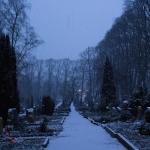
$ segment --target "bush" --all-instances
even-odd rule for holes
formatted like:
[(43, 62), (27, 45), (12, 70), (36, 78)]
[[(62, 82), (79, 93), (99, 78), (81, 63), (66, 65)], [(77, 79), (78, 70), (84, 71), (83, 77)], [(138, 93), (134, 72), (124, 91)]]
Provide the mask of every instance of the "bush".
[(143, 123), (139, 129), (139, 133), (142, 135), (150, 135), (150, 124), (148, 123), (144, 123), (144, 125)]
[(101, 116), (101, 122), (105, 123), (110, 122), (110, 116)]
[(131, 118), (131, 113), (129, 111), (125, 110), (123, 110), (122, 112), (121, 110), (120, 119), (122, 121), (126, 121), (131, 119), (132, 117)]
[(54, 110), (55, 106), (54, 100), (51, 98), (49, 97), (51, 96), (46, 95), (44, 97), (43, 95), (42, 102), (42, 111), (43, 115), (50, 115), (48, 116), (53, 115)]

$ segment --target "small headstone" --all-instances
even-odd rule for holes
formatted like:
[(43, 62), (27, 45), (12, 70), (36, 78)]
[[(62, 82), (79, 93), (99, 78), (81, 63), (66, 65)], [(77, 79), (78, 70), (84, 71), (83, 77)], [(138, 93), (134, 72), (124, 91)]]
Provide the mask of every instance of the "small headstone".
[(126, 100), (124, 100), (122, 106), (123, 109), (127, 109), (129, 104), (130, 103)]
[(137, 116), (137, 120), (141, 120), (142, 118), (142, 107), (140, 106), (138, 106)]
[(7, 125), (13, 125), (17, 124), (18, 120), (18, 113), (16, 108), (10, 108), (8, 111)]
[(29, 123), (34, 123), (35, 119), (35, 109), (31, 108), (30, 108), (26, 110), (26, 114), (27, 120)]
[(3, 120), (0, 116), (0, 134), (2, 134), (3, 130)]
[(36, 106), (33, 106), (33, 108), (35, 111), (35, 117), (37, 114), (37, 110)]
[(124, 100), (123, 103), (124, 104), (128, 105), (129, 104), (128, 100)]

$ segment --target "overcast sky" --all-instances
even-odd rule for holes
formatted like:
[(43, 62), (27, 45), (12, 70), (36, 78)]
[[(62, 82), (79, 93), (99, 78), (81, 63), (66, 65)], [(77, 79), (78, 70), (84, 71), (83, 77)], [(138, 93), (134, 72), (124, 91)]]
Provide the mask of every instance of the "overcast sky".
[(29, 16), (31, 25), (34, 26), (37, 33), (44, 42), (44, 44), (38, 47), (35, 53), (38, 59), (47, 59), (52, 58), (56, 59), (69, 58), (75, 60), (80, 57), (78, 55), (85, 50), (88, 46), (95, 46), (102, 40), (106, 33), (111, 27), (115, 19), (115, 18), (119, 17), (122, 13), (123, 4), (123, 0), (27, 0), (31, 3), (31, 8), (29, 12)]

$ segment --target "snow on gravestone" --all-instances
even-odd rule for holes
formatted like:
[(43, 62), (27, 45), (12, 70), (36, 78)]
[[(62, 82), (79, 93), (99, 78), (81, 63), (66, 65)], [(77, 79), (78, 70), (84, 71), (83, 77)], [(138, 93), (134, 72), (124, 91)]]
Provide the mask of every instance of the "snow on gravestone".
[(10, 108), (8, 111), (7, 125), (13, 125), (17, 124), (18, 120), (18, 113), (16, 108)]
[(35, 109), (34, 108), (30, 108), (26, 110), (26, 114), (27, 120), (29, 123), (34, 123), (35, 119)]
[(0, 134), (2, 134), (3, 128), (3, 120), (0, 116)]
[(127, 109), (129, 104), (130, 103), (126, 100), (124, 100), (122, 106), (123, 109)]

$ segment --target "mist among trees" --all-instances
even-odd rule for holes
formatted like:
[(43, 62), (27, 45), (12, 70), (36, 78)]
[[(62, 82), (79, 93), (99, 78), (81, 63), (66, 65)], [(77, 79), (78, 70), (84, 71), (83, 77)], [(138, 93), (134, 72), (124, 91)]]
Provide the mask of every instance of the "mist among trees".
[[(100, 105), (104, 103), (108, 105), (110, 103), (116, 106), (121, 104), (123, 100), (128, 99), (132, 94), (138, 90), (140, 86), (143, 87), (144, 92), (148, 93), (150, 89), (149, 79), (150, 81), (149, 66), (150, 44), (150, 4), (144, 0), (137, 0), (133, 1), (129, 0), (125, 1), (124, 11), (122, 15), (115, 20), (110, 30), (106, 34), (104, 38), (98, 43), (96, 47), (89, 47), (79, 54), (79, 60), (71, 60), (67, 58), (57, 60), (52, 58), (49, 53), (49, 59), (45, 60), (39, 60), (31, 54), (32, 49), (43, 43), (34, 30), (34, 28), (30, 25), (27, 13), (29, 6), (24, 0), (9, 0), (6, 2), (2, 0), (0, 2), (0, 17), (1, 41), (0, 49), (1, 57), (0, 62), (2, 69), (0, 69), (0, 75), (2, 80), (9, 74), (11, 70), (15, 70), (12, 79), (14, 83), (13, 88), (16, 90), (11, 90), (12, 94), (16, 96), (16, 103), (13, 107), (18, 107), (19, 105), (26, 108), (31, 107), (31, 104), (40, 107), (42, 104), (42, 97), (45, 95), (50, 95), (50, 97), (54, 99), (55, 103), (62, 100), (63, 102), (63, 106), (66, 107), (72, 100), (81, 105), (85, 101), (91, 108), (96, 104)], [(106, 94), (108, 92), (107, 81), (105, 81), (106, 76), (110, 85), (110, 80), (108, 79), (110, 76), (112, 82), (112, 89), (110, 89), (111, 97), (106, 98), (105, 92)], [(7, 42), (6, 46), (10, 47), (11, 52), (7, 52), (8, 48), (3, 47), (3, 40)], [(0, 93), (6, 88), (1, 80), (0, 87)], [(106, 63), (110, 64), (110, 75), (106, 71)], [(10, 93), (7, 99), (14, 103)], [(10, 59), (10, 64), (14, 64), (13, 67), (7, 68)], [(5, 68), (10, 71), (4, 73)], [(8, 105), (6, 109), (8, 109), (13, 106)], [(3, 102), (4, 98), (2, 95), (1, 101)], [(4, 63), (7, 59), (7, 63), (5, 66)], [(8, 55), (12, 52), (12, 56)], [(19, 95), (19, 99), (17, 96), (17, 92)], [(17, 86), (16, 84), (17, 79)]]

